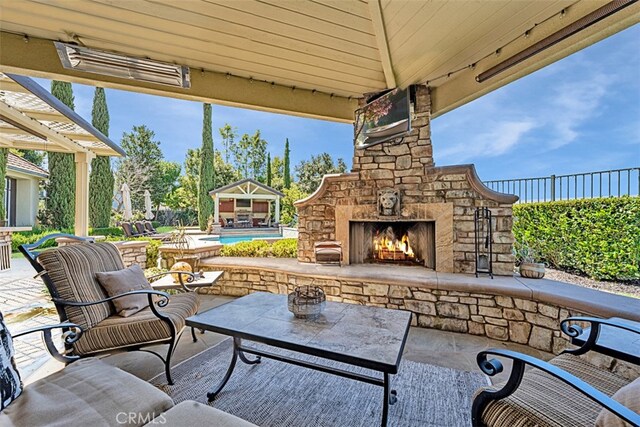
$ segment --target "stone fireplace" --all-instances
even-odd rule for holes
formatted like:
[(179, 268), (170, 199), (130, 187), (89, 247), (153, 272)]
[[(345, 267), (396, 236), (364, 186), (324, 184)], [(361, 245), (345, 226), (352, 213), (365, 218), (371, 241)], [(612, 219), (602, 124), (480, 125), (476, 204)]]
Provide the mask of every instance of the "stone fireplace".
[(430, 134), (430, 93), (426, 86), (417, 86), (411, 132), (398, 143), (387, 142), (364, 149), (355, 149), (351, 173), (326, 175), (317, 191), (307, 198), (296, 203), (299, 216), (298, 260), (302, 262), (315, 262), (314, 243), (326, 241), (340, 241), (343, 249), (343, 264), (368, 263), (389, 263), (393, 265), (420, 265), (440, 272), (475, 273), (474, 214), (476, 207), (489, 207), (493, 216), (493, 274), (509, 275), (513, 273), (514, 259), (512, 252), (512, 206), (518, 197), (492, 191), (482, 184), (472, 165), (434, 167)]

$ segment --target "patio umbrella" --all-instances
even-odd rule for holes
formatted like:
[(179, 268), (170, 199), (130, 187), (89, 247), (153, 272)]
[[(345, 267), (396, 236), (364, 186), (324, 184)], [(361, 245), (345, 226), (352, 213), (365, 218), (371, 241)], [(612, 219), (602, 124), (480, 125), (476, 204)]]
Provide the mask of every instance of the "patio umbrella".
[(127, 221), (131, 220), (132, 216), (132, 210), (130, 190), (127, 184), (124, 183), (121, 188), (122, 197), (123, 205), (123, 220)]
[(145, 190), (144, 195), (145, 210), (145, 214), (144, 216), (146, 220), (151, 220), (154, 218), (154, 214), (152, 212), (152, 206), (151, 195), (149, 191), (150, 190)]

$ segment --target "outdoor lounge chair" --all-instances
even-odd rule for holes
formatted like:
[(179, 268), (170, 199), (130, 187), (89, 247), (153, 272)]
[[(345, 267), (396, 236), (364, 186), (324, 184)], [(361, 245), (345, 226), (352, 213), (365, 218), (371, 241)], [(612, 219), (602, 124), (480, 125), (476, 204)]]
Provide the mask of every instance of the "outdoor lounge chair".
[(139, 234), (142, 236), (148, 237), (155, 240), (168, 241), (171, 237), (171, 233), (158, 233), (152, 226), (150, 222), (146, 221), (135, 221), (134, 225)]
[(133, 224), (138, 235), (147, 236), (154, 234), (154, 233), (147, 230), (144, 224), (140, 221), (135, 221)]
[(121, 228), (123, 229), (124, 235), (127, 238), (143, 237), (146, 234), (141, 234), (134, 228), (130, 222), (121, 222)]
[[(198, 426), (211, 425), (229, 427), (257, 427), (249, 422), (209, 406), (192, 401), (184, 401), (176, 405), (170, 397), (158, 388), (135, 376), (97, 358), (88, 358), (80, 360), (59, 353), (52, 340), (51, 331), (57, 329), (66, 331), (61, 338), (69, 345), (82, 337), (82, 329), (72, 323), (42, 326), (17, 333), (12, 336), (3, 323), (0, 312), (0, 331), (2, 338), (0, 369), (4, 375), (2, 379), (2, 403), (9, 401), (0, 412), (0, 426), (13, 426), (46, 427), (53, 425), (62, 426), (106, 426), (124, 425), (131, 427), (146, 425), (161, 425), (165, 427)], [(70, 364), (61, 370), (23, 386), (13, 355), (13, 338), (37, 332), (42, 333), (47, 350), (57, 360)]]
[[(125, 269), (119, 250), (112, 243), (93, 243), (93, 239), (63, 234), (47, 235), (35, 243), (20, 245), (20, 250), (39, 274), (47, 287), (62, 323), (70, 321), (80, 326), (84, 332), (81, 338), (66, 347), (67, 352), (73, 356), (84, 357), (114, 350), (138, 350), (147, 345), (168, 344), (168, 349), (165, 357), (150, 351), (164, 362), (167, 381), (171, 384), (170, 362), (177, 342), (185, 327), (185, 319), (196, 313), (199, 305), (196, 295), (185, 284), (193, 280), (193, 273), (179, 272), (180, 283), (185, 292), (170, 296), (166, 293), (148, 289), (135, 290), (109, 297), (97, 278), (97, 273), (118, 271)], [(126, 295), (147, 294), (148, 306), (126, 318), (118, 315), (112, 302)], [(77, 240), (81, 242), (40, 252), (35, 251), (48, 241), (60, 237)], [(191, 328), (192, 338), (196, 341), (195, 331)], [(148, 279), (172, 273), (167, 272)]]
[[(632, 425), (640, 425), (640, 415), (611, 397), (615, 392), (628, 393), (631, 388), (640, 387), (640, 379), (630, 380), (589, 362), (583, 355), (590, 351), (597, 351), (598, 337), (602, 339), (601, 326), (605, 325), (607, 332), (621, 330), (640, 335), (640, 328), (612, 319), (600, 319), (584, 317), (573, 317), (560, 322), (562, 331), (570, 337), (579, 337), (583, 331), (579, 326), (570, 322), (590, 322), (589, 338), (577, 349), (566, 350), (558, 356), (547, 362), (511, 350), (493, 349), (480, 352), (477, 357), (479, 367), (485, 374), (492, 376), (502, 372), (503, 366), (498, 359), (487, 359), (490, 355), (510, 359), (514, 362), (507, 382), (477, 391), (472, 408), (472, 421), (474, 426), (536, 426), (540, 427), (559, 426), (594, 426), (600, 416), (598, 426), (610, 425), (623, 419)], [(634, 364), (640, 364), (640, 354), (632, 360), (626, 360)], [(610, 419), (601, 424), (606, 417), (613, 417), (614, 421)], [(634, 402), (639, 402), (637, 391)], [(525, 371), (527, 365), (534, 368)]]

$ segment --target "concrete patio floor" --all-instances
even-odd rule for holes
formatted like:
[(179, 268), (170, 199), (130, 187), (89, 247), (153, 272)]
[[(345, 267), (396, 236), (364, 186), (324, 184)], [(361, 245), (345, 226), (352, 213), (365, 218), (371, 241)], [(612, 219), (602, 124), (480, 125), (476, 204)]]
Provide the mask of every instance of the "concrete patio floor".
[[(478, 352), (488, 348), (505, 348), (526, 353), (545, 360), (551, 359), (552, 355), (531, 348), (527, 346), (493, 340), (483, 337), (437, 330), (412, 327), (409, 335), (404, 354), (404, 359), (462, 370), (479, 372), (475, 359)], [(163, 371), (163, 365), (156, 356), (143, 352), (114, 353), (104, 357), (104, 361), (133, 374), (145, 380), (149, 380)], [(189, 332), (186, 330), (180, 340), (173, 358), (173, 366), (219, 343), (227, 337), (219, 334), (208, 332), (204, 334), (197, 333), (198, 342), (193, 343)], [(50, 360), (26, 379), (25, 383), (32, 382), (62, 368), (62, 364), (54, 360)], [(200, 312), (232, 300), (232, 297), (199, 295), (201, 301)], [(505, 367), (505, 372), (495, 377), (493, 381), (499, 381), (506, 378), (510, 370), (510, 362), (503, 360)], [(148, 347), (162, 353), (166, 351), (166, 346)], [(274, 360), (268, 363), (281, 363)]]

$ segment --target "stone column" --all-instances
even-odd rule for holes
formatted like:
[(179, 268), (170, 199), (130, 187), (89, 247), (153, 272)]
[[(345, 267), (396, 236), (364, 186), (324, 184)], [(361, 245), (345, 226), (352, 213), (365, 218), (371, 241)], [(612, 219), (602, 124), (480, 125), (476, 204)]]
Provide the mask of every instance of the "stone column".
[(274, 221), (277, 223), (281, 222), (280, 221), (280, 197), (278, 196), (275, 200), (275, 216)]

